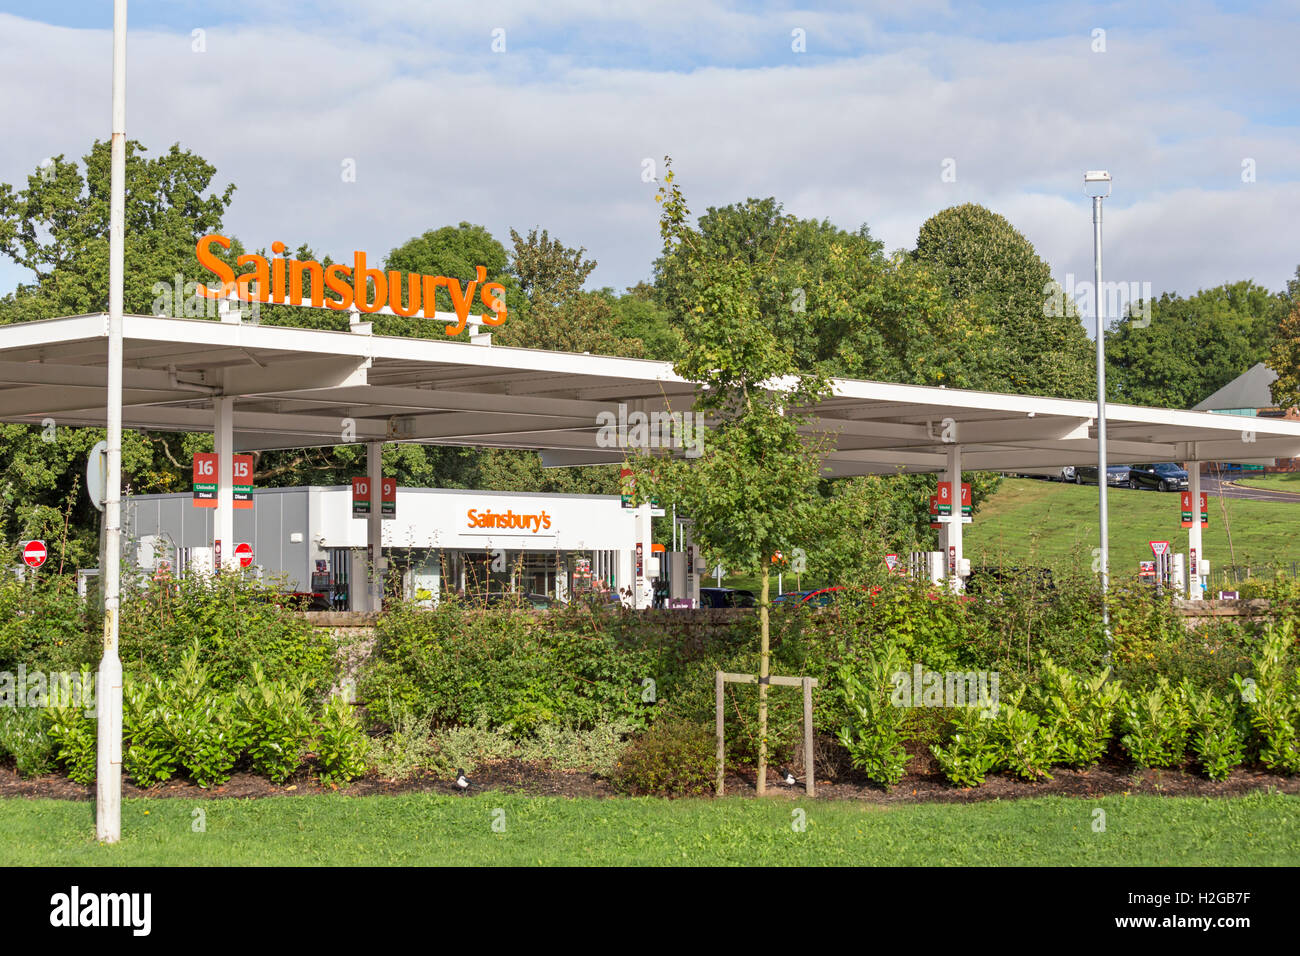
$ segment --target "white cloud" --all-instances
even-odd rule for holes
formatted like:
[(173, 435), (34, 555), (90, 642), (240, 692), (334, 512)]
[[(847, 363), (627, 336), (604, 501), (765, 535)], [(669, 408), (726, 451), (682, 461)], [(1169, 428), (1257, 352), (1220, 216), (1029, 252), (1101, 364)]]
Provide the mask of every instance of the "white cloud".
[[(1107, 202), (1107, 273), (1183, 292), (1247, 276), (1277, 289), (1300, 260), (1292, 226), (1300, 217), (1300, 137), (1294, 124), (1262, 125), (1248, 113), (1298, 85), (1275, 66), (1291, 62), (1293, 27), (1222, 37), (1227, 47), (1254, 63), (1237, 86), (1237, 61), (1189, 60), (1170, 47), (1174, 34), (1217, 40), (1226, 27), (1221, 17), (1171, 24), (1165, 33), (1111, 31), (1106, 54), (1090, 53), (1088, 33), (1006, 43), (931, 34), (883, 35), (870, 16), (803, 13), (748, 15), (715, 4), (639, 5), (618, 21), (601, 21), (600, 4), (570, 3), (541, 16), (514, 3), (480, 11), (412, 15), (407, 4), (367, 5), (364, 23), (334, 7), (297, 24), (272, 6), (263, 24), (208, 27), (206, 54), (191, 53), (189, 32), (132, 31), (127, 132), (159, 152), (176, 140), (216, 164), (220, 181), (239, 185), (226, 227), (252, 246), (304, 241), (339, 258), (358, 247), (378, 256), (423, 230), (464, 220), (485, 224), (500, 239), (538, 223), (600, 261), (591, 283), (621, 287), (647, 276), (659, 248), (653, 185), (640, 182), (641, 159), (671, 153), (693, 209), (774, 194), (792, 212), (854, 228), (865, 220), (889, 248), (912, 245), (922, 221), (948, 205), (973, 200), (1008, 216), (1060, 274), (1091, 275), (1091, 225), (1079, 185), (1084, 168), (1110, 167), (1116, 195)], [(0, 92), (9, 104), (7, 136), (0, 144), (0, 181), (19, 182), (45, 155), (80, 155), (108, 130), (109, 41), (105, 30), (71, 30), (0, 16), (9, 67), (0, 78)], [(644, 50), (662, 49), (665, 69), (611, 65), (568, 44), (554, 56), (526, 41), (567, 25)], [(813, 35), (868, 37), (886, 53), (836, 58), (787, 56), (789, 26), (803, 19)], [(763, 50), (763, 66), (680, 66), (677, 59), (706, 44), (733, 45), (737, 61)], [(490, 54), (488, 29), (499, 20), (513, 31), (507, 55)], [(1257, 159), (1258, 183), (1240, 183), (1241, 158)], [(340, 162), (356, 159), (357, 183), (341, 181)], [(940, 181), (943, 159), (956, 160), (957, 182)], [(20, 276), (0, 269), (7, 287)]]

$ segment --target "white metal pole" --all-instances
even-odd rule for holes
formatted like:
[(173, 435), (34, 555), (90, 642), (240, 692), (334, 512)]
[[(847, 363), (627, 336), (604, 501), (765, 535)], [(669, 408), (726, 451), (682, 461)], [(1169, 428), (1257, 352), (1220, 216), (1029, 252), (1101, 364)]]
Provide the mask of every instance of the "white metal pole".
[(1188, 584), (1188, 599), (1199, 600), (1203, 598), (1200, 568), (1200, 561), (1204, 559), (1200, 518), (1200, 504), (1201, 484), (1200, 461), (1188, 461), (1186, 465), (1189, 476), (1188, 486), (1192, 504), (1192, 523), (1188, 532), (1189, 554), (1189, 564), (1187, 576)]
[(111, 165), (110, 176), (109, 324), (106, 409), (107, 437), (105, 515), (105, 557), (102, 582), (105, 607), (103, 649), (97, 680), (97, 718), (96, 839), (106, 844), (120, 841), (121, 781), (122, 671), (118, 648), (119, 638), (122, 406), (124, 252), (126, 24), (127, 20), (127, 0), (115, 0), (113, 26)]
[(1098, 419), (1098, 459), (1100, 560), (1099, 564), (1103, 597), (1103, 621), (1109, 635), (1109, 617), (1105, 599), (1108, 588), (1108, 477), (1107, 450), (1104, 326), (1102, 287), (1102, 196), (1093, 196), (1094, 247), (1094, 293), (1096, 324), (1096, 364)]
[(949, 486), (951, 504), (946, 536), (947, 556), (951, 578), (949, 583), (952, 591), (960, 593), (964, 590), (964, 580), (961, 575), (961, 568), (963, 557), (963, 532), (961, 494), (961, 445), (951, 444), (947, 450), (947, 465), (946, 482)]
[(379, 612), (382, 608), (383, 575), (385, 567), (382, 546), (382, 442), (368, 442), (367, 447), (367, 471), (370, 487), (370, 511), (367, 521), (367, 542), (369, 547), (368, 610)]
[(233, 431), (234, 398), (216, 397), (214, 401), (215, 418), (214, 425), (214, 450), (218, 456), (218, 475), (217, 505), (214, 523), (214, 537), (218, 547), (215, 571), (222, 572), (223, 566), (238, 567), (234, 554), (235, 544), (233, 526), (233, 461), (234, 452)]

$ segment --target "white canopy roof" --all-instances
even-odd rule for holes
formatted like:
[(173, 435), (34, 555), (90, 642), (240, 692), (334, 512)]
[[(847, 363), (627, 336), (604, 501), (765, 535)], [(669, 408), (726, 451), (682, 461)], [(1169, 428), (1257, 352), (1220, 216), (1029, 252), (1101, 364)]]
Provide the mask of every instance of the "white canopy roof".
[[(212, 431), (214, 395), (234, 396), (235, 447), (240, 451), (343, 444), (345, 419), (355, 421), (355, 443), (380, 440), (540, 450), (549, 466), (622, 461), (622, 449), (599, 447), (597, 414), (627, 405), (629, 410), (687, 412), (696, 388), (673, 373), (671, 363), (455, 342), (193, 319), (129, 315), (124, 317), (124, 427), (172, 431)], [(1030, 472), (1097, 460), (1094, 402), (838, 379), (832, 396), (817, 407), (814, 429), (826, 433), (834, 446), (826, 462), (828, 475), (942, 472), (952, 443), (960, 444), (963, 469)], [(0, 421), (38, 423), (50, 417), (59, 425), (104, 425), (108, 321), (105, 313), (0, 326)], [(1248, 462), (1300, 456), (1300, 422), (1108, 404), (1108, 459), (1115, 462), (1227, 460)]]

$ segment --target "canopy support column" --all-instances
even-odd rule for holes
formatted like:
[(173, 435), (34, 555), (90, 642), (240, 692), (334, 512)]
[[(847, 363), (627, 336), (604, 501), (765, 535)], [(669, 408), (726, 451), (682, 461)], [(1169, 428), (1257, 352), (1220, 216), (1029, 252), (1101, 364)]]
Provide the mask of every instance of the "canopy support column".
[(217, 494), (217, 506), (214, 521), (215, 570), (219, 572), (226, 566), (235, 566), (233, 531), (233, 416), (234, 398), (216, 397), (214, 401), (214, 450), (218, 457)]
[(382, 590), (386, 565), (382, 547), (382, 442), (368, 442), (367, 447), (367, 471), (371, 492), (370, 511), (367, 519), (368, 571), (368, 597), (367, 610), (378, 611), (382, 610)]
[(1204, 557), (1200, 516), (1201, 475), (1200, 462), (1190, 461), (1185, 463), (1188, 473), (1188, 486), (1190, 494), (1192, 519), (1188, 534), (1189, 557), (1188, 576), (1188, 599), (1199, 600), (1203, 597), (1202, 582), (1199, 563)]
[(961, 445), (953, 443), (947, 448), (947, 468), (945, 481), (950, 487), (950, 496), (951, 506), (946, 538), (948, 571), (951, 590), (959, 593), (964, 590), (964, 581), (961, 575), (963, 556), (963, 524), (961, 486)]

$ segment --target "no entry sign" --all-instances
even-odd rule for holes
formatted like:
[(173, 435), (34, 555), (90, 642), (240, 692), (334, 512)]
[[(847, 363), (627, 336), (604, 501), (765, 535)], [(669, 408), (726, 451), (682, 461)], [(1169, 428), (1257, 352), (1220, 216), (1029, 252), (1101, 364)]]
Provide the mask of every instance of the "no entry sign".
[(30, 567), (34, 569), (40, 568), (45, 562), (47, 558), (47, 550), (44, 541), (40, 540), (31, 540), (24, 545), (23, 554), (23, 560)]
[(254, 553), (251, 544), (246, 542), (239, 542), (234, 549), (234, 555), (238, 560), (241, 567), (247, 568), (252, 564)]

